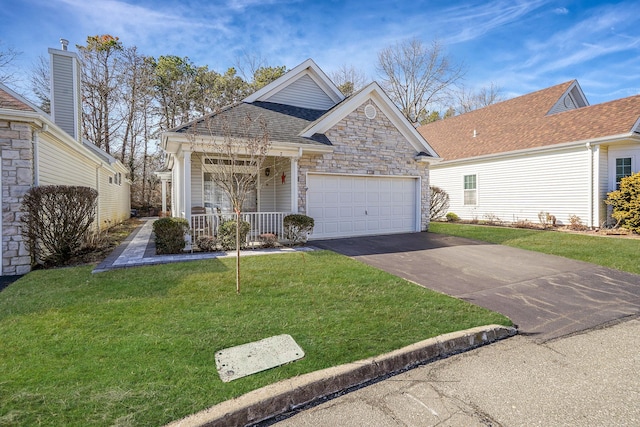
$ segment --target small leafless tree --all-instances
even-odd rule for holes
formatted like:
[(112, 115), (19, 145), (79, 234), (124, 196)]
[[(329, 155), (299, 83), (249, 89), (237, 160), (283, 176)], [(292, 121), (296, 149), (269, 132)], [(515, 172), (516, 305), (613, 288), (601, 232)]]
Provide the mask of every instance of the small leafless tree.
[(190, 136), (192, 144), (192, 151), (203, 153), (208, 169), (217, 185), (223, 190), (231, 203), (236, 219), (236, 291), (240, 294), (240, 230), (241, 214), (247, 198), (252, 194), (257, 187), (258, 177), (271, 146), (267, 122), (263, 116), (253, 117), (247, 115), (242, 118), (241, 122), (233, 125), (222, 114), (216, 114), (204, 119), (202, 127), (194, 126)]
[(445, 216), (449, 207), (449, 197), (448, 193), (444, 190), (436, 186), (430, 186), (430, 219), (433, 220), (439, 219)]
[(385, 48), (378, 53), (377, 69), (382, 79), (382, 85), (386, 92), (401, 110), (407, 119), (414, 123), (421, 122), (428, 113), (430, 105), (444, 103), (450, 96), (449, 92), (452, 86), (464, 75), (463, 66), (455, 64), (446, 53), (443, 46), (438, 40), (434, 40), (430, 45), (425, 45), (416, 37)]
[(339, 69), (330, 73), (330, 78), (343, 94), (348, 97), (365, 86), (367, 80), (365, 74), (361, 71), (357, 70), (352, 66), (342, 65)]
[(489, 87), (483, 87), (476, 91), (475, 92), (463, 86), (462, 85), (455, 95), (457, 99), (457, 106), (455, 109), (458, 114), (462, 114), (500, 102), (504, 100), (501, 94), (501, 88), (492, 82)]
[(14, 67), (15, 61), (21, 53), (10, 47), (2, 48), (2, 41), (0, 41), (0, 83), (15, 83), (17, 80), (16, 75), (16, 71)]

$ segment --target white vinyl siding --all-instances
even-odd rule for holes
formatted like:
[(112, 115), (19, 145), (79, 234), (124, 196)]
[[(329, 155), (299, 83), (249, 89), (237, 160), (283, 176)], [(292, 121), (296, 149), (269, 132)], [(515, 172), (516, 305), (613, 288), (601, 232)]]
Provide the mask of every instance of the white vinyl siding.
[[(287, 212), (291, 211), (291, 160), (287, 158), (267, 158), (264, 164), (261, 172), (259, 184), (260, 188), (259, 201), (259, 210), (263, 212)], [(265, 168), (269, 168), (270, 173), (268, 177), (265, 174)], [(285, 179), (283, 183), (282, 176), (283, 172), (285, 175)]]
[[(38, 158), (39, 162), (38, 168), (39, 170), (39, 185), (75, 185), (88, 186), (92, 188), (96, 188), (96, 170), (99, 165), (96, 161), (91, 161), (74, 150), (65, 145), (49, 141), (44, 138), (40, 138)], [(109, 168), (111, 177), (114, 172)]]
[(52, 54), (51, 59), (51, 63), (52, 77), (51, 75), (53, 96), (52, 105), (52, 116), (56, 124), (75, 139), (78, 139), (79, 133), (79, 118), (76, 116), (79, 111), (79, 94), (75, 93), (78, 90), (74, 82), (79, 81), (79, 68), (76, 63), (77, 60), (71, 55), (67, 54)]
[(98, 226), (103, 229), (114, 225), (128, 218), (130, 210), (129, 184), (124, 178), (119, 186), (113, 177), (123, 173), (101, 163), (96, 159), (84, 155), (65, 144), (60, 144), (42, 137), (39, 143), (38, 165), (39, 173), (39, 185), (55, 185), (84, 186), (96, 189), (98, 193), (98, 212), (97, 216)]
[(204, 207), (204, 193), (203, 182), (204, 178), (202, 164), (202, 160), (200, 156), (194, 153), (191, 156), (191, 202), (193, 207)]
[[(430, 171), (431, 185), (440, 187), (449, 193), (450, 201), (449, 212), (453, 212), (466, 220), (481, 220), (489, 216), (496, 216), (505, 222), (515, 222), (525, 220), (537, 223), (539, 211), (547, 212), (556, 217), (559, 224), (566, 224), (570, 215), (577, 215), (586, 223), (589, 216), (590, 168), (590, 152), (584, 148), (493, 160), (488, 160), (456, 165), (452, 164), (436, 165), (432, 166)], [(482, 193), (476, 206), (464, 206), (464, 197), (463, 176), (475, 174), (481, 178)]]
[(266, 100), (266, 101), (276, 103), (312, 109), (323, 110), (329, 110), (335, 103), (316, 83), (309, 75), (304, 75), (298, 79)]

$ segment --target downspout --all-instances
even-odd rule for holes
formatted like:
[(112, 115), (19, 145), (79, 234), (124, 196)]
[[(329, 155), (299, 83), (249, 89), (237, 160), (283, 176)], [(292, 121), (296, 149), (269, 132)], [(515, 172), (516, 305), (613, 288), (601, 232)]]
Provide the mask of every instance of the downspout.
[(102, 162), (100, 162), (96, 167), (96, 190), (98, 193), (98, 199), (96, 209), (96, 232), (100, 234), (100, 196), (99, 198), (100, 192), (100, 181), (99, 177), (100, 177), (99, 173), (100, 169), (104, 166)]
[[(33, 187), (37, 187), (39, 184), (39, 136), (40, 130), (34, 130), (32, 138), (33, 146)], [(44, 124), (41, 130), (45, 132), (48, 128), (48, 125)]]
[(589, 225), (593, 230), (594, 226), (594, 156), (592, 144), (590, 142), (586, 142), (586, 147), (589, 152), (589, 163), (590, 161), (589, 170)]

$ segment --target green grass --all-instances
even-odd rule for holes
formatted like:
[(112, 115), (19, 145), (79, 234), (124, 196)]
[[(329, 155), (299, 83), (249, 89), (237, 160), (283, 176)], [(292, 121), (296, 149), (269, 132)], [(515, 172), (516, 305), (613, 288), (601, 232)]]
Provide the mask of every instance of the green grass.
[[(242, 258), (243, 293), (235, 294), (234, 258), (145, 267), (91, 275), (91, 266), (31, 272), (0, 293), (0, 425), (160, 425), (282, 379), (388, 352), (415, 342), (444, 333), (492, 323), (511, 325), (506, 317), (423, 288), (335, 253), (323, 251)], [(216, 372), (214, 354), (216, 350), (284, 333), (292, 335), (306, 353), (305, 359), (228, 383), (222, 383)]]
[(429, 231), (432, 232), (457, 236), (560, 256), (633, 273), (640, 274), (640, 239), (634, 239), (598, 236), (549, 231), (449, 223), (431, 222)]

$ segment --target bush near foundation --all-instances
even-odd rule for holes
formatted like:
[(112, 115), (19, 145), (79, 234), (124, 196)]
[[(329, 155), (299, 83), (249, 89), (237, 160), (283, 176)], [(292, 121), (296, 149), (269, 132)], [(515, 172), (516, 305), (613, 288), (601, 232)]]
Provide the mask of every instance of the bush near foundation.
[(636, 233), (640, 233), (640, 173), (635, 174), (624, 178), (620, 181), (620, 189), (609, 193), (606, 203), (613, 207), (612, 217), (617, 220), (619, 225)]
[(174, 254), (181, 253), (184, 249), (186, 245), (185, 236), (189, 229), (189, 225), (186, 219), (170, 217), (165, 217), (155, 221), (153, 224), (153, 231), (155, 235), (156, 253), (159, 254)]
[(448, 193), (444, 190), (436, 186), (430, 186), (430, 220), (437, 220), (443, 218), (447, 212), (449, 207), (449, 203), (450, 199)]
[(95, 189), (79, 186), (40, 186), (31, 188), (25, 195), (21, 207), (23, 214), (20, 219), (23, 225), (22, 233), (30, 250), (32, 265), (41, 264), (49, 264), (58, 265), (67, 263), (74, 255), (80, 251), (87, 240), (90, 229), (95, 219), (98, 193)]
[[(218, 229), (218, 242), (222, 249), (226, 251), (236, 249), (236, 220), (228, 220), (221, 223)], [(240, 248), (244, 247), (246, 244), (246, 237), (251, 227), (249, 222), (241, 220), (239, 232)]]
[(292, 214), (284, 217), (283, 221), (285, 238), (293, 245), (306, 242), (309, 234), (312, 232), (314, 225), (314, 219), (308, 216), (301, 214)]

